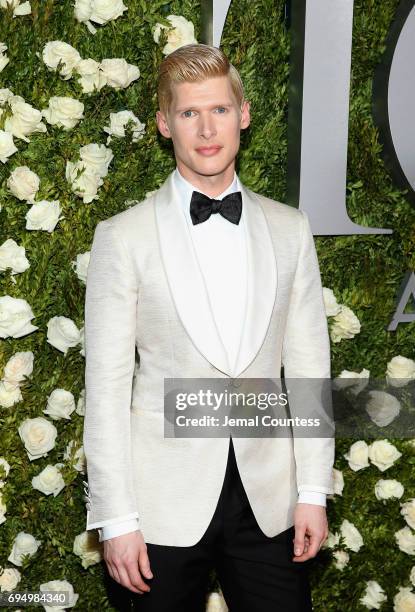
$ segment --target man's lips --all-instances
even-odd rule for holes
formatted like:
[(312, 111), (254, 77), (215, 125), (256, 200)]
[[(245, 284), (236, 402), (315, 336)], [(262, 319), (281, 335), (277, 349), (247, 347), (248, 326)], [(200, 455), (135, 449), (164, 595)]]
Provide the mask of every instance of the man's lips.
[(218, 145), (214, 145), (216, 146), (200, 147), (196, 148), (196, 151), (201, 154), (207, 156), (213, 155), (217, 153), (222, 147)]

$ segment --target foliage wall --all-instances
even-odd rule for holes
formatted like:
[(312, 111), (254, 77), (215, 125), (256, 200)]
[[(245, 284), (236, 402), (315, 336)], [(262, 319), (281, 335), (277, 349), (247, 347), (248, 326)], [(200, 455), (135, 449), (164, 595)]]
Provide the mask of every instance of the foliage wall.
[[(70, 97), (84, 104), (81, 117), (69, 128), (51, 124), (52, 111), (40, 120), (44, 127), (23, 138), (14, 135), (15, 150), (12, 154), (2, 133), (0, 173), (0, 249), (11, 238), (23, 249), (29, 266), (22, 264), (22, 251), (14, 251), (9, 242), (0, 259), (0, 295), (26, 302), (1, 301), (0, 311), (0, 456), (11, 466), (0, 492), (0, 565), (21, 572), (17, 590), (35, 590), (48, 581), (67, 580), (79, 596), (78, 609), (114, 609), (125, 596), (121, 591), (109, 602), (105, 588), (105, 574), (96, 540), (85, 539), (85, 510), (82, 482), (86, 477), (82, 446), (84, 375), (83, 335), (84, 275), (96, 222), (128, 207), (159, 186), (175, 166), (171, 145), (158, 134), (155, 122), (157, 68), (163, 57), (164, 34), (158, 44), (152, 35), (157, 22), (168, 26), (167, 15), (180, 15), (194, 24), (196, 39), (200, 41), (200, 3), (196, 1), (127, 0), (128, 9), (117, 18), (101, 24), (94, 23), (95, 33), (75, 19), (73, 1), (31, 0), (31, 14), (13, 14), (13, 7), (0, 8), (0, 42), (8, 46), (2, 55), (10, 60), (0, 72), (0, 88), (6, 88), (37, 110), (47, 109), (53, 96)], [(332, 342), (333, 375), (367, 368), (373, 377), (384, 378), (389, 362), (399, 355), (410, 359), (414, 354), (414, 324), (403, 324), (394, 332), (385, 331), (392, 316), (397, 291), (406, 269), (415, 269), (415, 212), (389, 176), (382, 159), (379, 136), (371, 115), (373, 73), (381, 58), (387, 33), (398, 6), (397, 0), (384, 0), (382, 4), (355, 0), (347, 190), (347, 205), (350, 219), (365, 226), (394, 228), (393, 235), (317, 237), (316, 242), (324, 287), (332, 289), (338, 302), (350, 308), (361, 324), (353, 337)], [(344, 479), (344, 489), (327, 502), (332, 544), (312, 563), (313, 599), (316, 611), (354, 611), (367, 609), (360, 601), (370, 580), (376, 581), (387, 595), (374, 595), (383, 610), (401, 609), (394, 599), (401, 587), (414, 588), (409, 578), (415, 555), (415, 535), (401, 511), (401, 504), (415, 497), (414, 469), (415, 447), (407, 440), (390, 440), (400, 455), (384, 473), (372, 462), (354, 471), (345, 456), (354, 440), (337, 440), (336, 463), (338, 482)], [(252, 126), (242, 134), (237, 170), (242, 181), (255, 191), (284, 202), (286, 190), (288, 88), (290, 41), (282, 0), (235, 0), (230, 8), (221, 45), (241, 74), (252, 109)], [(85, 92), (74, 73), (69, 79), (48, 68), (41, 55), (47, 42), (59, 40), (71, 44), (84, 59), (124, 58), (130, 65), (139, 67), (140, 77), (118, 87), (107, 85), (90, 93)], [(68, 161), (78, 162), (81, 147), (93, 143), (110, 147), (113, 157), (99, 160), (99, 178), (91, 178), (98, 197), (89, 200), (82, 196), (68, 177)], [(131, 110), (144, 126), (138, 139), (128, 127), (123, 138), (115, 135), (107, 142), (110, 113)], [(11, 172), (25, 165), (41, 179), (32, 202), (19, 196)], [(397, 480), (404, 488), (403, 496), (382, 500), (375, 497), (375, 484), (381, 479)], [(19, 566), (9, 559), (16, 537), (21, 531), (34, 537), (20, 543), (20, 550), (31, 552)], [(357, 534), (335, 541), (344, 520), (350, 521), (364, 539), (361, 546)], [(23, 363), (31, 372), (16, 385), (9, 371), (16, 352), (15, 370)], [(400, 549), (394, 532), (409, 528), (407, 553)], [(0, 130), (7, 131), (7, 120), (14, 114), (4, 102)], [(34, 201), (55, 202), (53, 206), (28, 213)], [(16, 268), (1, 267), (11, 251)], [(38, 425), (26, 420), (40, 417), (53, 425)], [(74, 106), (64, 114), (63, 122), (77, 114)], [(40, 491), (31, 480), (42, 473)], [(25, 125), (23, 110), (19, 125)], [(367, 452), (362, 441), (361, 456)]]

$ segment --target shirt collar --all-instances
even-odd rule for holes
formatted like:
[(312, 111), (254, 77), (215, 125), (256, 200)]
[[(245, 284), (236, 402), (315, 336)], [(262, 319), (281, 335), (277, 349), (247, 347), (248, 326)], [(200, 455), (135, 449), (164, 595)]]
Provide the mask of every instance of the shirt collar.
[[(189, 210), (192, 193), (194, 191), (204, 192), (194, 186), (182, 176), (177, 167), (176, 167), (173, 174), (174, 183), (180, 197), (179, 198), (182, 208), (189, 214)], [(239, 178), (234, 170), (233, 181), (222, 193), (215, 197), (215, 199), (221, 199), (230, 193), (241, 190)]]

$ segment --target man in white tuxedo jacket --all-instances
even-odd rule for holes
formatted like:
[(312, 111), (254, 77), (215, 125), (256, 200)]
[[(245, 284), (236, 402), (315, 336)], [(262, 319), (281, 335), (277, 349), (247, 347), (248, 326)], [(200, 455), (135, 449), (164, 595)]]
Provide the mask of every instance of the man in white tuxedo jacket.
[(164, 436), (164, 378), (224, 378), (237, 387), (239, 378), (280, 378), (283, 365), (285, 378), (330, 379), (330, 348), (317, 255), (306, 213), (253, 192), (242, 184), (234, 169), (242, 130), (250, 124), (250, 104), (245, 98), (239, 74), (219, 49), (205, 45), (186, 45), (164, 58), (159, 72), (157, 124), (163, 137), (172, 138), (177, 167), (151, 196), (126, 210), (98, 223), (94, 235), (87, 277), (85, 312), (86, 388), (84, 446), (87, 462), (87, 529), (98, 528), (110, 577), (131, 591), (135, 610), (198, 612), (204, 610), (208, 572), (215, 567), (230, 612), (304, 611), (312, 609), (305, 563), (316, 555), (328, 533), (325, 505), (325, 495), (332, 492), (333, 438), (244, 437), (170, 438)]

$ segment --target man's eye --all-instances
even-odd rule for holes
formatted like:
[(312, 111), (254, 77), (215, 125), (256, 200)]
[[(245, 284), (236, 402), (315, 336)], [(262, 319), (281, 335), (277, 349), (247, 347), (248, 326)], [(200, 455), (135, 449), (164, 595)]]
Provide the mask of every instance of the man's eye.
[[(217, 107), (216, 111), (217, 110), (226, 112), (226, 108), (224, 107)], [(224, 113), (219, 113), (222, 114)]]
[(182, 113), (184, 115), (182, 116), (188, 117), (192, 116), (186, 113), (191, 113), (194, 111), (190, 110), (187, 110)]

